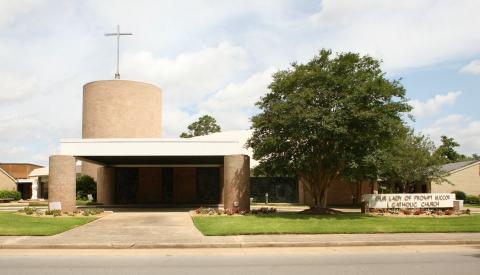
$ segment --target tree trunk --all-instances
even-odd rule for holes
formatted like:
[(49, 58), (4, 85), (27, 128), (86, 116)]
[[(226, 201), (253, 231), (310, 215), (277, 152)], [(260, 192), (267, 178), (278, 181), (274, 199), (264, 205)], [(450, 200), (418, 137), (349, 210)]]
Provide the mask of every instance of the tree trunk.
[(327, 208), (328, 191), (328, 187), (327, 185), (321, 193), (320, 201), (319, 206), (319, 208)]
[(335, 171), (330, 173), (324, 171), (324, 169), (319, 168), (317, 171), (313, 171), (307, 175), (304, 176), (305, 181), (305, 185), (311, 196), (313, 201), (310, 205), (312, 208), (323, 209), (327, 208), (328, 189), (331, 183), (337, 181), (339, 172)]

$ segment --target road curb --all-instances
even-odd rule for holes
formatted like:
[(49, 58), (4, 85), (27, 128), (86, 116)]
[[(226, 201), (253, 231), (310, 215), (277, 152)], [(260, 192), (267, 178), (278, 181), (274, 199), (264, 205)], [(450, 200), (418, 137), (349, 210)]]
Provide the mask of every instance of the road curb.
[(86, 244), (0, 244), (0, 249), (184, 249), (188, 248), (192, 249), (201, 248), (275, 248), (298, 247), (331, 247), (386, 246), (398, 246), (421, 245), (480, 245), (480, 240), (416, 240), (414, 241), (337, 241), (315, 242), (251, 242), (229, 243), (155, 243), (151, 244), (143, 243), (138, 244), (134, 243)]

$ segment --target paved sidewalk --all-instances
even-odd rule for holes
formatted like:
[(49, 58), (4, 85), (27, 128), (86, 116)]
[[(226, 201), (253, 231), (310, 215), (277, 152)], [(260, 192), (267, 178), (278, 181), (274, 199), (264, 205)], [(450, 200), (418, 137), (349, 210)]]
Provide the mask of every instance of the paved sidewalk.
[(10, 236), (0, 236), (0, 248), (82, 248), (86, 249), (105, 248), (194, 248), (261, 247), (313, 247), (336, 246), (367, 246), (390, 245), (436, 245), (459, 244), (480, 244), (480, 233), (421, 233), (413, 234), (409, 233), (391, 234), (327, 234), (305, 235), (252, 235), (230, 236), (203, 236), (194, 226), (188, 211), (182, 210), (163, 212), (155, 211), (149, 212), (142, 208), (141, 212), (117, 212), (85, 225), (57, 235), (44, 237)]

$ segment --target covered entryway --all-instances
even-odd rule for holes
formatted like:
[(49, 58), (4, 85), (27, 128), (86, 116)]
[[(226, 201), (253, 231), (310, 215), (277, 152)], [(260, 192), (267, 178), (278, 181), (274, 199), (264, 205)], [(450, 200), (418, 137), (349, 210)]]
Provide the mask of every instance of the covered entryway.
[(121, 167), (115, 168), (114, 199), (114, 204), (160, 204), (164, 205), (179, 204), (220, 204), (222, 199), (221, 195), (220, 172), (221, 167)]
[(181, 156), (154, 156), (132, 157), (115, 156), (107, 157), (85, 156), (81, 158), (84, 162), (95, 162), (99, 168), (87, 171), (97, 180), (98, 187), (98, 202), (106, 204), (134, 205), (134, 204), (166, 206), (193, 205), (197, 206), (204, 205), (217, 205), (223, 203), (223, 171), (224, 161), (223, 157), (213, 156)]
[[(247, 212), (250, 208), (250, 168), (248, 155), (243, 154), (244, 148), (236, 141), (203, 141), (184, 139), (84, 139), (80, 140), (62, 140), (61, 145), (62, 155), (50, 157), (50, 164), (49, 201), (64, 201), (73, 210), (72, 203), (74, 195), (74, 160), (82, 160), (82, 173), (92, 176), (97, 181), (97, 201), (105, 205), (153, 205), (161, 207), (195, 205), (211, 206), (223, 205), (223, 208)], [(73, 186), (66, 192), (62, 185), (66, 184)]]

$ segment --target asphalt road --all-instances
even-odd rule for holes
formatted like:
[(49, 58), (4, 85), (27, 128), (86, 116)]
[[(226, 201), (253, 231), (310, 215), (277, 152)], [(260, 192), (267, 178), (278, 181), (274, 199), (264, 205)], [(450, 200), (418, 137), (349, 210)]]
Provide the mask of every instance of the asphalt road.
[(225, 274), (229, 275), (238, 274), (246, 275), (257, 274), (386, 274), (480, 274), (480, 246), (434, 246), (428, 247), (410, 246), (408, 247), (368, 247), (314, 248), (250, 249), (210, 249), (184, 250), (180, 249), (160, 250), (0, 250), (0, 274), (113, 274), (117, 275), (124, 274)]

